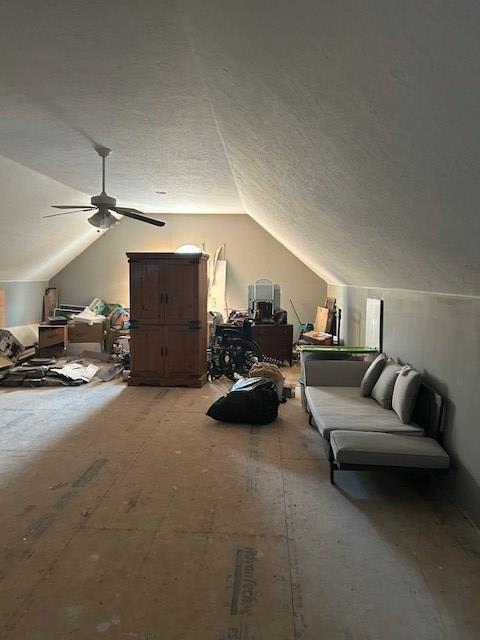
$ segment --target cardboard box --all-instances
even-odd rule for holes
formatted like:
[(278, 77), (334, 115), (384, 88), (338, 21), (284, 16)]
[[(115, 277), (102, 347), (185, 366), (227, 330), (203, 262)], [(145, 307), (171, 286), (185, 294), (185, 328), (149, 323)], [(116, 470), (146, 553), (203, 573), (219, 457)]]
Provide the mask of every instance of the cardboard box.
[(67, 347), (66, 355), (75, 357), (83, 355), (86, 351), (90, 354), (97, 353), (99, 355), (103, 354), (103, 343), (99, 342), (90, 343), (70, 342)]
[(60, 358), (65, 356), (67, 352), (66, 347), (58, 346), (51, 346), (53, 347), (48, 347), (36, 350), (35, 356), (39, 357), (52, 358)]
[(67, 328), (66, 326), (50, 325), (38, 325), (38, 348), (40, 351), (52, 348), (65, 349), (68, 339)]
[(323, 346), (329, 346), (333, 345), (333, 336), (327, 333), (314, 331), (309, 331), (311, 332), (306, 332), (302, 335), (302, 339), (312, 344), (317, 344)]
[(68, 336), (69, 342), (76, 343), (103, 343), (104, 337), (104, 323), (97, 323), (90, 325), (86, 323), (76, 322), (68, 323)]
[(315, 332), (322, 333), (326, 332), (328, 321), (329, 313), (330, 313), (328, 308), (321, 307), (317, 307), (316, 318), (315, 317), (314, 330)]
[(14, 365), (13, 361), (8, 358), (4, 356), (0, 355), (0, 371), (7, 369), (14, 366)]
[(283, 392), (286, 398), (294, 398), (295, 396), (295, 385), (290, 383), (286, 383), (283, 388)]

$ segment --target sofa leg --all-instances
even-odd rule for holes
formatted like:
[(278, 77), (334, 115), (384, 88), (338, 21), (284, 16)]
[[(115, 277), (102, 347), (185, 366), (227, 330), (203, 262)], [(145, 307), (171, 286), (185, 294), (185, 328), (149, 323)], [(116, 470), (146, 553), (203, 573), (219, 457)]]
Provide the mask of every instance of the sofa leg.
[(309, 415), (308, 423), (310, 426), (314, 426), (312, 424), (312, 415), (310, 412)]
[(335, 484), (334, 475), (334, 470), (335, 470), (333, 462), (330, 461), (330, 482), (333, 486)]

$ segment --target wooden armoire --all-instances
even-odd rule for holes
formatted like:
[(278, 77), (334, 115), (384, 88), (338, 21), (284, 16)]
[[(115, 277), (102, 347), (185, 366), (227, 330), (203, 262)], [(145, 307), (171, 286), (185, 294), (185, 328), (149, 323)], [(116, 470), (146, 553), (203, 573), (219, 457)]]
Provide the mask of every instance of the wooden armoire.
[(131, 326), (130, 339), (131, 369), (129, 384), (137, 385), (182, 386), (201, 387), (207, 380), (207, 254), (145, 253), (127, 253), (130, 266), (130, 302)]

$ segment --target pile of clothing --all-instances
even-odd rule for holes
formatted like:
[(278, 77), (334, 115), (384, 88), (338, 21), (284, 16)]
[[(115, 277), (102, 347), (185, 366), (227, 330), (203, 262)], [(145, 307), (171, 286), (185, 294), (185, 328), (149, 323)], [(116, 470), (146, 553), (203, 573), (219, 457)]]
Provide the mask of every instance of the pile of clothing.
[(278, 396), (280, 402), (284, 402), (284, 396), (283, 391), (285, 378), (277, 365), (265, 362), (254, 363), (248, 374), (248, 378), (262, 378), (269, 379), (275, 382)]
[(128, 310), (123, 305), (115, 303), (108, 303), (100, 298), (94, 298), (81, 314), (74, 316), (74, 320), (81, 319), (79, 316), (85, 315), (85, 316), (90, 315), (90, 318), (95, 317), (100, 317), (104, 319), (108, 318), (110, 322), (110, 327), (114, 329), (128, 329), (130, 326), (130, 315)]

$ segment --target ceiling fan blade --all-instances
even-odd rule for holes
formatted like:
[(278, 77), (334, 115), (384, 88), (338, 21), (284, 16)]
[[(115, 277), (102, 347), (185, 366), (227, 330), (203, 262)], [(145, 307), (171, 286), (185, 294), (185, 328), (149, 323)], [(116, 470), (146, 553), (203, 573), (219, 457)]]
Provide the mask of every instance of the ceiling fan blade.
[(87, 209), (78, 209), (69, 211), (65, 211), (60, 213), (45, 215), (47, 216), (42, 216), (42, 218), (46, 218), (59, 216), (66, 215), (71, 213), (82, 212), (86, 212), (91, 210), (91, 208)]
[(151, 224), (157, 226), (164, 226), (165, 222), (158, 220), (153, 219), (146, 216), (140, 211), (134, 209), (119, 207), (112, 207), (111, 210), (124, 216)]
[(52, 205), (53, 208), (62, 209), (73, 209), (84, 210), (86, 211), (97, 208), (95, 206), (85, 205)]

